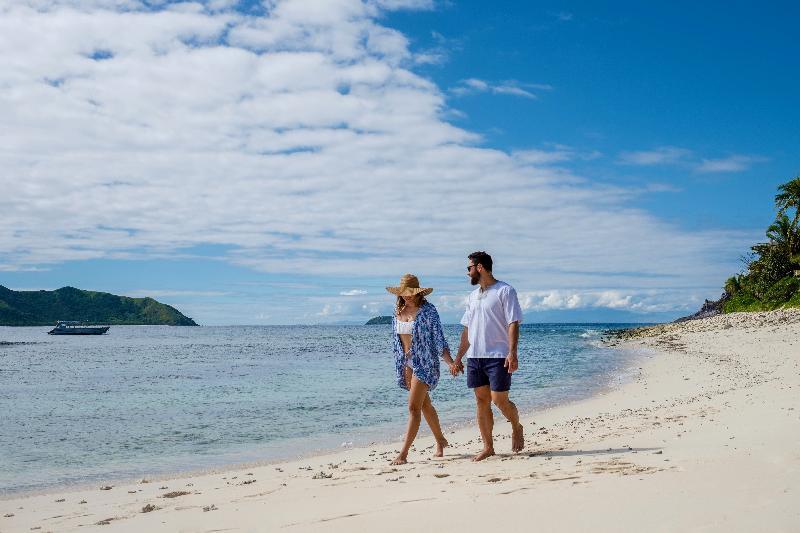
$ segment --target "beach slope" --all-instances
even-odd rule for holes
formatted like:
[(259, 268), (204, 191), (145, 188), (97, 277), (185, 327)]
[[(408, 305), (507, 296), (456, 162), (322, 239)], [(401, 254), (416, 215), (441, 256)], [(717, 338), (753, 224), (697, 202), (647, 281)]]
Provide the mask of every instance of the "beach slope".
[(714, 531), (800, 531), (800, 310), (742, 313), (644, 329), (616, 342), (620, 349), (640, 351), (633, 379), (588, 400), (543, 411), (524, 419), (527, 441), (523, 453), (510, 454), (510, 428), (498, 413), (495, 417), (498, 455), (480, 463), (469, 462), (472, 454), (480, 449), (477, 429), (471, 426), (448, 435), (452, 445), (441, 460), (430, 459), (433, 441), (429, 436), (420, 438), (404, 467), (389, 466), (398, 445), (375, 446), (304, 460), (168, 480), (133, 483), (0, 501), (0, 531), (213, 531)]

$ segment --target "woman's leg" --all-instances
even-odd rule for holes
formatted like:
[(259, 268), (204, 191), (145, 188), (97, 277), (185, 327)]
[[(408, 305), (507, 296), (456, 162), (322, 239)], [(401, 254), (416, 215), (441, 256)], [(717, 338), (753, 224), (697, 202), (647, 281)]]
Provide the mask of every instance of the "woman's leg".
[(433, 457), (443, 457), (443, 449), (449, 444), (444, 435), (441, 428), (437, 412), (431, 402), (429, 394), (426, 394), (422, 409), (422, 413), (436, 440), (436, 449)]
[[(420, 425), (422, 413), (422, 406), (428, 391), (428, 385), (412, 376), (410, 380), (408, 403), (409, 418), (406, 435), (402, 450), (397, 457), (391, 464), (398, 465), (406, 463), (409, 450), (415, 439)], [(410, 369), (406, 371), (409, 373)]]

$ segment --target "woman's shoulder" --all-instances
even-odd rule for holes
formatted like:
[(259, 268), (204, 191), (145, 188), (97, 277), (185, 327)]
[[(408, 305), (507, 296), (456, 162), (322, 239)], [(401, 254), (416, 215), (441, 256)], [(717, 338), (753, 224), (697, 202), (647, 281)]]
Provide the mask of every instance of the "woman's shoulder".
[(438, 312), (435, 306), (431, 303), (427, 301), (425, 301), (420, 308), (420, 312), (425, 312), (423, 313), (429, 314), (438, 313)]

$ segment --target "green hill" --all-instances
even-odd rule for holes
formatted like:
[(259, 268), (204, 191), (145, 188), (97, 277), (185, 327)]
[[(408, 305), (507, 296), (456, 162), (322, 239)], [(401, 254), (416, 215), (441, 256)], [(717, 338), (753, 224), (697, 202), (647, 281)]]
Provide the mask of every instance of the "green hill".
[(800, 175), (778, 187), (778, 193), (775, 197), (776, 217), (765, 233), (768, 240), (752, 246), (749, 254), (743, 258), (745, 266), (742, 272), (729, 278), (725, 283), (722, 297), (716, 301), (706, 301), (702, 309), (694, 315), (679, 320), (702, 318), (716, 314), (749, 311), (765, 311), (793, 307), (800, 307)]
[(752, 245), (750, 256), (745, 259), (746, 265), (745, 271), (728, 279), (725, 284), (722, 306), (725, 313), (742, 311), (764, 311), (789, 307), (800, 307), (800, 176), (778, 187), (778, 194), (774, 197), (777, 211), (775, 221), (765, 230), (768, 241)]
[(67, 286), (54, 291), (14, 291), (0, 285), (0, 326), (33, 326), (52, 325), (59, 320), (75, 320), (108, 325), (167, 325), (198, 326), (195, 322), (172, 307), (161, 303), (151, 298), (133, 298), (101, 292), (87, 291)]

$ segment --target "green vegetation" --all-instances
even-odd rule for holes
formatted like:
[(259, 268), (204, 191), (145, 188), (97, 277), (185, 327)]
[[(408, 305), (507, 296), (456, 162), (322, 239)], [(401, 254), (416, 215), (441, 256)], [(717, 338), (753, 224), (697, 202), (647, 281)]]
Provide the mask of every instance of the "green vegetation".
[(752, 252), (745, 260), (747, 269), (742, 273), (728, 279), (725, 285), (722, 307), (724, 313), (743, 311), (762, 311), (788, 307), (800, 307), (800, 278), (796, 274), (800, 269), (800, 229), (797, 225), (800, 221), (800, 175), (789, 182), (779, 186), (775, 201), (777, 210), (776, 219), (767, 229), (766, 234), (768, 242), (756, 244), (751, 248)]
[(70, 287), (66, 287), (53, 291), (14, 291), (0, 285), (0, 326), (31, 326), (54, 325), (57, 320), (76, 320), (109, 325), (173, 325), (196, 326), (195, 322), (172, 307), (158, 302), (151, 298), (132, 298), (101, 292), (87, 291)]

